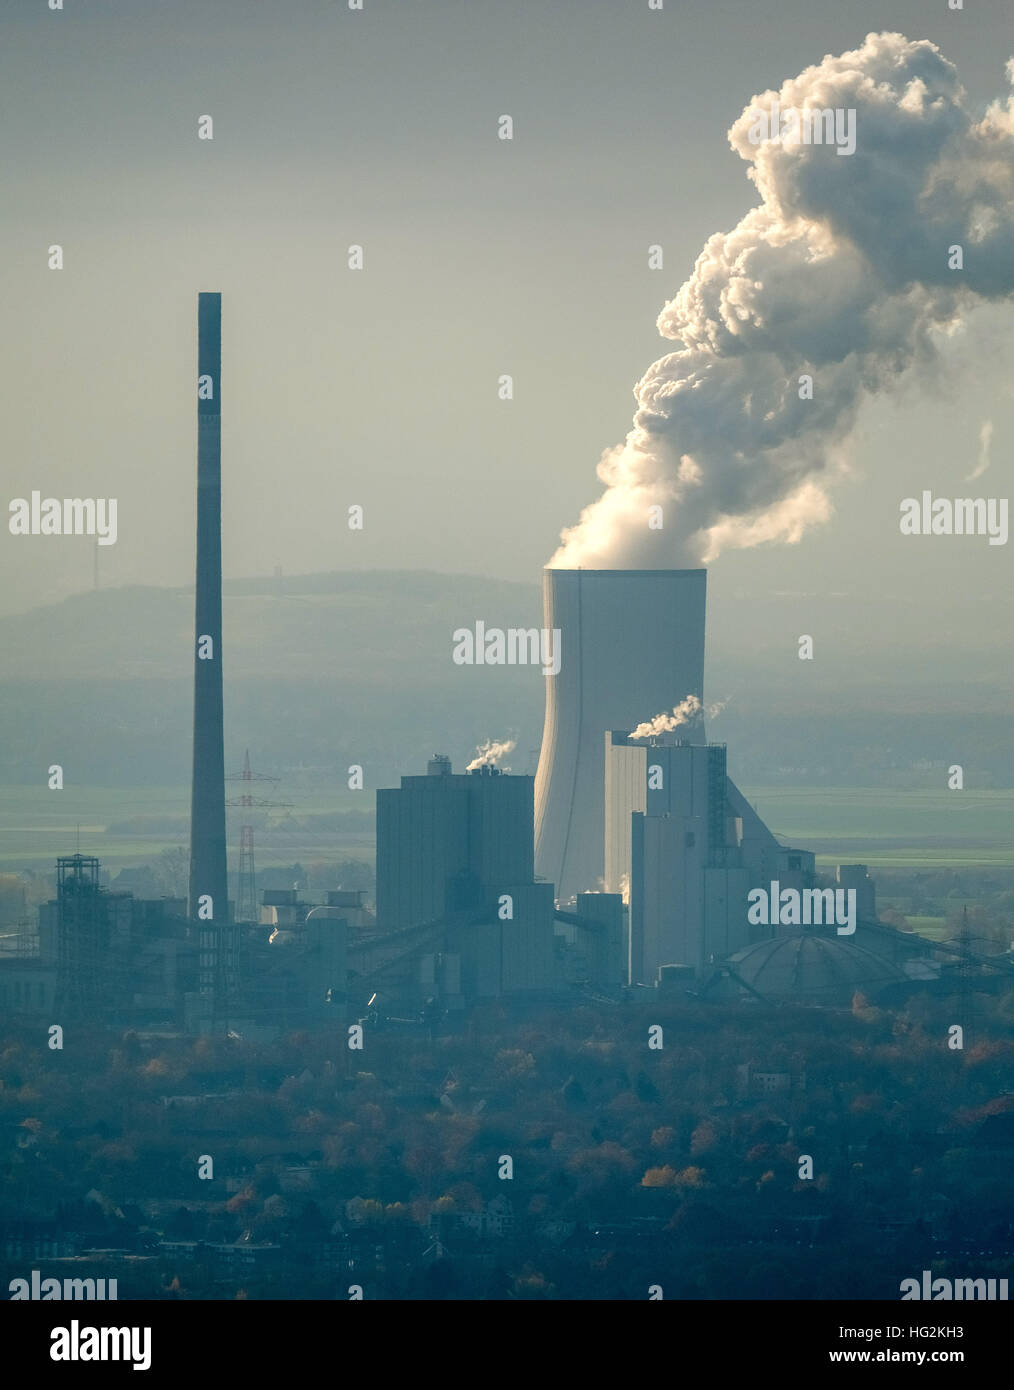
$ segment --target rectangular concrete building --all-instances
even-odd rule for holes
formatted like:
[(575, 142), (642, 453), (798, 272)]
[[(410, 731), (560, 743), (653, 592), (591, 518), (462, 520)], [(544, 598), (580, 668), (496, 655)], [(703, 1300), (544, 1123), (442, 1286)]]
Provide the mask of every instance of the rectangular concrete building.
[(511, 776), (489, 769), (455, 776), (447, 762), (436, 759), (429, 766), (437, 769), (425, 776), (404, 776), (399, 789), (383, 789), (377, 792), (377, 916), (380, 929), (393, 930), (439, 920), (454, 911), (491, 905), (496, 884), (533, 884), (533, 778), (525, 776)]
[(813, 854), (781, 846), (727, 775), (725, 746), (689, 743), (670, 734), (647, 740), (633, 740), (622, 730), (605, 733), (604, 850), (607, 890), (626, 894), (629, 902), (628, 970), (631, 984), (655, 984), (662, 966), (681, 965), (698, 970), (737, 951), (760, 937), (747, 921), (748, 891), (778, 878), (784, 887), (806, 887), (813, 881)]

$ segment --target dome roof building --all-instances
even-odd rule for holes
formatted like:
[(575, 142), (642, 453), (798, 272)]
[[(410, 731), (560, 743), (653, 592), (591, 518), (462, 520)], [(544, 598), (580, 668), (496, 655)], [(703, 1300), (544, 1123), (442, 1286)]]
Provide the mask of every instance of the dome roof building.
[(837, 937), (804, 931), (797, 933), (777, 936), (752, 945), (731, 956), (725, 964), (720, 993), (736, 995), (744, 990), (767, 999), (839, 1006), (848, 1005), (857, 990), (873, 995), (886, 986), (906, 979), (904, 973), (882, 956), (866, 947)]

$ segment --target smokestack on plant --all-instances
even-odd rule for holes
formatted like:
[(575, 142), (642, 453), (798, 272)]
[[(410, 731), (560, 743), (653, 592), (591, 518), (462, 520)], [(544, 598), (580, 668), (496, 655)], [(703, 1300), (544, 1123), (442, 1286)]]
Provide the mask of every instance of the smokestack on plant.
[(222, 935), (228, 920), (222, 666), (221, 449), (221, 294), (200, 293), (198, 308), (198, 436), (193, 755), (189, 899), (189, 917), (200, 923), (199, 986), (216, 1022), (222, 1006)]

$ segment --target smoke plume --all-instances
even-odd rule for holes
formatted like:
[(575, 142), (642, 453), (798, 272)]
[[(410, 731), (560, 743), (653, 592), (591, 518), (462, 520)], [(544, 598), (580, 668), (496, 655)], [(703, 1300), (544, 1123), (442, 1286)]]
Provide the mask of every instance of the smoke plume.
[[(864, 396), (891, 388), (906, 369), (932, 364), (941, 335), (953, 333), (974, 303), (1008, 297), (1014, 288), (1014, 96), (995, 102), (975, 121), (954, 67), (932, 43), (883, 32), (869, 35), (859, 49), (823, 61), (753, 100), (729, 131), (730, 145), (747, 163), (761, 200), (734, 229), (709, 238), (690, 277), (657, 318), (659, 332), (681, 346), (652, 364), (634, 390), (637, 408), (627, 440), (603, 454), (597, 473), (607, 489), (562, 536), (551, 566), (593, 568), (695, 566), (715, 559), (722, 549), (799, 539), (807, 527), (830, 516), (829, 484), (844, 465), (843, 447)], [(792, 143), (775, 120), (759, 135), (777, 100), (778, 109), (854, 111), (855, 151), (847, 156), (832, 143)], [(663, 529), (649, 529), (649, 507), (662, 506)], [(963, 268), (950, 268), (953, 247), (962, 248)], [(804, 398), (803, 376), (813, 378), (812, 400)]]
[(705, 707), (697, 696), (690, 694), (670, 711), (663, 712), (640, 724), (630, 733), (629, 738), (643, 738), (656, 736), (670, 732), (694, 720), (703, 712), (709, 718), (713, 718), (725, 708), (725, 702), (719, 702)]
[(477, 747), (475, 756), (472, 761), (467, 764), (466, 771), (470, 772), (484, 766), (493, 766), (498, 764), (501, 759), (513, 751), (516, 745), (516, 740), (510, 739), (501, 741), (487, 740)]

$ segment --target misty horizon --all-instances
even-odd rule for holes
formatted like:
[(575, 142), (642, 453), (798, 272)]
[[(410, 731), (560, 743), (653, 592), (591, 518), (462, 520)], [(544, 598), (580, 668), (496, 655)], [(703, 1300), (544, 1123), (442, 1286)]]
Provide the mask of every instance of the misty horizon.
[[(780, 0), (773, 6), (678, 0), (330, 0), (33, 2), (0, 20), (8, 165), (2, 290), (7, 524), (0, 539), (0, 1290), (38, 1305), (24, 1345), (50, 1360), (119, 1360), (166, 1375), (267, 1373), (320, 1342), (324, 1302), (690, 1302), (704, 1332), (742, 1331), (726, 1370), (756, 1376), (759, 1336), (777, 1335), (776, 1373), (828, 1362), (964, 1361), (965, 1301), (1008, 1302), (1014, 1233), (1007, 1169), (1014, 1137), (1014, 613), (1006, 498), (1014, 413), (1014, 45), (1007, 0)], [(985, 1307), (967, 1341), (971, 1365), (1005, 1325)], [(285, 1302), (287, 1334), (265, 1340), (260, 1304)], [(237, 1335), (205, 1337), (227, 1299)], [(906, 1304), (946, 1299), (931, 1318)]]

